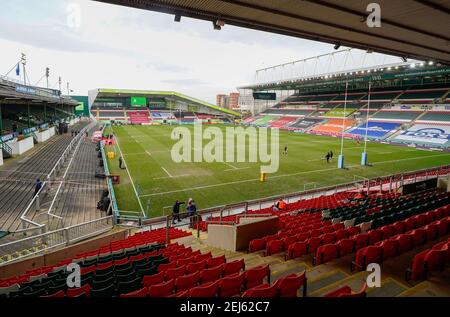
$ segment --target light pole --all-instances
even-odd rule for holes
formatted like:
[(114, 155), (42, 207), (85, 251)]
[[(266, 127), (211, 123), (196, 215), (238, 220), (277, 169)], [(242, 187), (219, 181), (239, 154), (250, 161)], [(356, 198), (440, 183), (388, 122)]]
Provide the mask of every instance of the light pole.
[(26, 72), (25, 68), (26, 62), (26, 54), (22, 53), (21, 54), (21, 61), (23, 68), (24, 81), (24, 85), (26, 85)]
[(49, 86), (49, 67), (46, 67), (46, 72), (45, 72), (47, 87), (48, 90)]

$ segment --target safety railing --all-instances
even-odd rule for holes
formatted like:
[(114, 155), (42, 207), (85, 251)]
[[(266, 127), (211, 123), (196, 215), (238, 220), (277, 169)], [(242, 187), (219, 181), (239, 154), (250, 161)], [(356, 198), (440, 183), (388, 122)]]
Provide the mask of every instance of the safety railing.
[(112, 229), (114, 225), (113, 216), (108, 216), (80, 224), (52, 231), (46, 232), (36, 235), (19, 240), (10, 242), (0, 245), (0, 257), (3, 261), (0, 265), (3, 265), (15, 261), (59, 247), (66, 246), (94, 236), (96, 236)]
[[(33, 198), (29, 205), (25, 209), (20, 218), (22, 225), (22, 229), (15, 232), (15, 234), (20, 233), (26, 235), (27, 233), (34, 234), (34, 232), (38, 231), (42, 232), (42, 228), (46, 225), (44, 224), (40, 224), (32, 220), (27, 217), (30, 211), (35, 211), (39, 210), (40, 206), (40, 202), (44, 196), (50, 191), (53, 180), (57, 177), (67, 158), (70, 154), (73, 149), (78, 143), (82, 138), (85, 132), (89, 130), (96, 123), (92, 122), (83, 128), (71, 141), (64, 151), (61, 156), (47, 175), (44, 182), (42, 187), (39, 191)], [(46, 191), (44, 193), (43, 188), (45, 187)], [(26, 228), (30, 226), (30, 228)], [(44, 194), (41, 196), (39, 195)]]
[(4, 150), (9, 156), (12, 156), (12, 149), (7, 143), (1, 142), (0, 143), (0, 150)]

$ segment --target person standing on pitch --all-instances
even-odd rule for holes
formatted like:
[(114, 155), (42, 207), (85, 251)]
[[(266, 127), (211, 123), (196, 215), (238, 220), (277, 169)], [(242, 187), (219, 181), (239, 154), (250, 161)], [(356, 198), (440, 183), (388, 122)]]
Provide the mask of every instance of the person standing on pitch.
[(121, 156), (119, 156), (119, 167), (120, 169), (124, 169), (123, 164), (123, 160)]
[(288, 154), (288, 148), (286, 144), (284, 148), (283, 154), (286, 155)]
[(326, 156), (325, 156), (327, 163), (329, 163), (330, 157), (330, 153), (327, 152)]
[(184, 202), (179, 202), (181, 201), (176, 200), (175, 204), (174, 202), (172, 213), (173, 213), (173, 224), (177, 223), (176, 222), (175, 220), (178, 220), (178, 222), (181, 222), (179, 214), (180, 209), (180, 205), (184, 204)]
[(333, 153), (331, 149), (330, 151), (330, 159), (334, 158), (333, 157)]

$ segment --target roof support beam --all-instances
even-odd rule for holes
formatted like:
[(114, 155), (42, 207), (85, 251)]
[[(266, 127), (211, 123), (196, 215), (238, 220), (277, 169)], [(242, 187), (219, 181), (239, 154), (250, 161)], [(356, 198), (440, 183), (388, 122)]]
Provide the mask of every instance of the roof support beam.
[[(446, 41), (450, 41), (450, 37), (430, 32), (410, 26), (395, 22), (388, 19), (383, 18), (382, 21), (383, 24), (386, 24), (409, 31), (433, 37)], [(334, 3), (330, 3), (320, 0), (302, 0), (319, 6), (325, 7), (350, 14), (360, 17), (366, 17), (368, 13), (364, 12), (360, 12), (356, 10), (350, 9)]]
[(439, 11), (450, 15), (450, 9), (428, 0), (413, 0), (425, 6), (427, 6), (434, 9)]

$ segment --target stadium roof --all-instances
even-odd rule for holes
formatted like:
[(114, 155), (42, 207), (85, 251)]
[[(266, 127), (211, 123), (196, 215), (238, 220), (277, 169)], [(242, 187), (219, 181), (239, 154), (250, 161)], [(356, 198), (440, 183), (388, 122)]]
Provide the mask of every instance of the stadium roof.
[(182, 0), (95, 0), (97, 1), (212, 21), (220, 20), (227, 24), (287, 35), (297, 37), (367, 50), (421, 60), (432, 60), (446, 64), (450, 64), (450, 2), (446, 0), (379, 0), (375, 2), (381, 6), (381, 27), (369, 28), (365, 22), (368, 14), (366, 5), (374, 1), (350, 0), (342, 1), (322, 0)]
[(96, 91), (100, 94), (104, 96), (109, 94), (112, 95), (120, 94), (131, 95), (141, 95), (159, 97), (174, 97), (184, 101), (187, 101), (219, 111), (223, 112), (230, 115), (236, 116), (240, 116), (240, 114), (234, 111), (223, 108), (217, 106), (190, 96), (185, 95), (181, 93), (170, 91), (161, 91), (139, 90), (117, 89), (105, 89), (101, 88)]
[(62, 104), (67, 105), (74, 106), (78, 105), (78, 102), (69, 96), (64, 96), (57, 90), (25, 85), (19, 84), (15, 82), (8, 80), (4, 78), (0, 78), (0, 101), (5, 100), (10, 103), (19, 104), (31, 102), (36, 103)]

